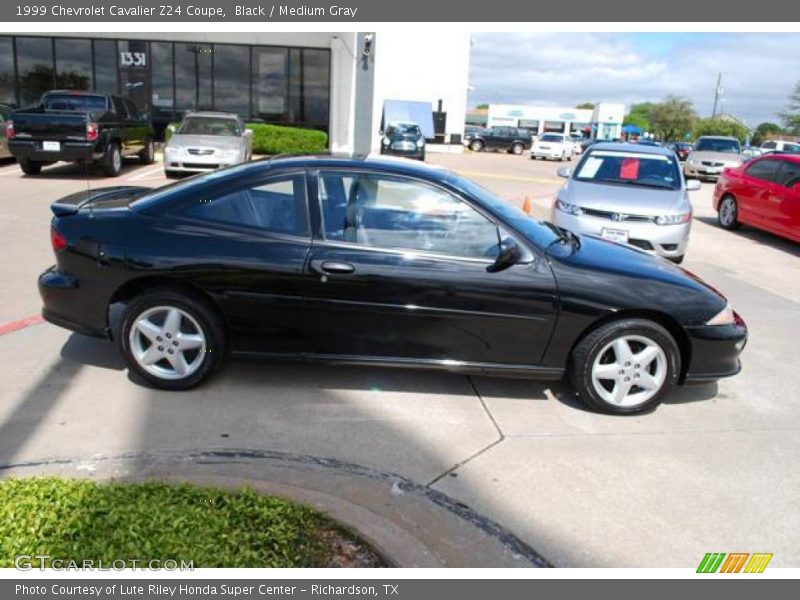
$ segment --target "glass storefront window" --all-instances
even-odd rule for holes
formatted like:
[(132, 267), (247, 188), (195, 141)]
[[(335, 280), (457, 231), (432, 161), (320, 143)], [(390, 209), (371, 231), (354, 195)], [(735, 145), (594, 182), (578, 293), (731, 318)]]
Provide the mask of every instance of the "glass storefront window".
[(0, 103), (11, 105), (16, 105), (15, 76), (14, 65), (13, 42), (12, 38), (8, 37), (0, 37)]
[(213, 108), (212, 95), (212, 48), (211, 44), (175, 43), (175, 107), (179, 110), (207, 110)]
[(232, 112), (247, 117), (250, 113), (250, 48), (246, 46), (239, 46), (215, 44), (214, 49), (214, 106), (216, 110)]
[(150, 42), (152, 101), (152, 110), (154, 119), (161, 121), (172, 121), (175, 102), (173, 71), (173, 44), (168, 42)]
[(117, 42), (109, 40), (94, 40), (94, 78), (95, 82), (94, 87), (95, 91), (111, 94), (118, 94), (118, 89), (117, 67), (118, 61)]
[(254, 116), (267, 121), (285, 122), (287, 116), (288, 102), (288, 49), (282, 48), (253, 48), (253, 104), (252, 111)]
[(16, 43), (20, 104), (24, 106), (37, 103), (43, 93), (54, 88), (53, 47), (52, 38), (18, 37)]
[(328, 113), (330, 86), (330, 53), (325, 50), (313, 50), (303, 49), (303, 56), (303, 121), (315, 125), (328, 124)]
[(60, 89), (89, 90), (93, 88), (92, 64), (92, 52), (91, 41), (83, 39), (67, 39), (55, 38), (56, 73), (55, 88)]

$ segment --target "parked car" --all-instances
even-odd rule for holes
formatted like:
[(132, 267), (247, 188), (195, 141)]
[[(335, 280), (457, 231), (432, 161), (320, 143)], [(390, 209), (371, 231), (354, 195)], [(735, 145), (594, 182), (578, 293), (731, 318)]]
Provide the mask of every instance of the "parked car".
[(725, 167), (737, 167), (743, 162), (743, 158), (739, 141), (732, 137), (702, 136), (696, 140), (695, 144), (684, 165), (684, 173), (687, 178), (695, 178), (709, 180), (716, 180)]
[(128, 98), (81, 91), (52, 91), (44, 94), (37, 106), (13, 111), (6, 127), (9, 150), (16, 157), (23, 172), (28, 175), (39, 174), (43, 166), (59, 161), (100, 164), (107, 176), (115, 177), (120, 174), (124, 157), (137, 157), (144, 165), (154, 162), (154, 131), (147, 117)]
[(389, 123), (382, 135), (380, 154), (384, 154), (407, 157), (424, 161), (426, 148), (424, 136), (418, 124), (407, 122)]
[(800, 155), (790, 154), (767, 154), (738, 167), (724, 169), (715, 187), (713, 198), (713, 205), (718, 214), (718, 223), (725, 229), (732, 230), (746, 224), (800, 243)]
[(476, 135), (482, 134), (485, 130), (485, 128), (480, 126), (474, 125), (465, 125), (464, 134), (462, 141), (462, 145), (468, 146), (473, 137)]
[(13, 110), (12, 108), (6, 105), (0, 104), (0, 159), (9, 158), (11, 154), (8, 148), (7, 132), (6, 131), (7, 123)]
[(688, 157), (692, 150), (692, 144), (685, 142), (672, 142), (666, 146), (671, 149), (678, 157), (679, 161), (682, 162), (686, 161)]
[(800, 153), (800, 144), (794, 142), (782, 140), (769, 140), (761, 144), (760, 149), (761, 153), (772, 152)]
[(164, 151), (164, 168), (166, 176), (171, 177), (181, 173), (194, 173), (211, 170), (249, 161), (252, 156), (252, 131), (246, 129), (240, 117), (232, 113), (206, 111), (187, 114), (180, 125), (167, 142)]
[(57, 263), (38, 278), (46, 320), (85, 334), (115, 339), (131, 371), (157, 388), (187, 389), (208, 378), (228, 355), (289, 358), (347, 364), (443, 369), (461, 372), (559, 380), (567, 372), (579, 395), (597, 409), (617, 413), (635, 413), (653, 408), (677, 384), (734, 375), (740, 370), (739, 356), (747, 337), (746, 325), (717, 291), (677, 267), (631, 247), (573, 233), (552, 224), (537, 221), (468, 180), (437, 166), (375, 157), (309, 156), (256, 161), (184, 180), (163, 188), (121, 187), (81, 191), (52, 204), (51, 239)]
[(577, 154), (576, 149), (576, 144), (570, 136), (562, 133), (544, 133), (533, 142), (530, 153), (531, 159), (535, 160), (539, 158), (545, 159), (553, 159), (562, 161), (571, 160)]
[(660, 146), (619, 143), (597, 143), (590, 147), (573, 172), (564, 168), (559, 169), (558, 175), (569, 179), (558, 192), (552, 208), (551, 220), (554, 224), (576, 233), (595, 235), (608, 240), (635, 246), (678, 263), (682, 262), (688, 245), (692, 216), (692, 206), (687, 192), (701, 187), (698, 181), (686, 183), (681, 175), (677, 158), (672, 151)]
[(485, 150), (503, 150), (518, 155), (522, 154), (525, 150), (530, 149), (532, 142), (532, 138), (528, 130), (513, 127), (499, 126), (487, 128), (483, 133), (474, 135), (470, 141), (468, 147), (473, 151), (477, 152)]

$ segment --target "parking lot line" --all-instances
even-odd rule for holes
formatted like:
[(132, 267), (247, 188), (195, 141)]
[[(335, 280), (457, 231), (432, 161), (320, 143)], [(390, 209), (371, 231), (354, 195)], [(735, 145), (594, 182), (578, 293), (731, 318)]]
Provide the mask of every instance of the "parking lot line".
[(514, 181), (528, 182), (544, 184), (560, 184), (561, 180), (553, 178), (542, 178), (530, 177), (507, 175), (503, 175), (495, 173), (463, 170), (456, 170), (456, 172), (462, 175), (479, 178), (487, 178)]
[(16, 164), (0, 169), (0, 177), (15, 174), (20, 174), (21, 176), (22, 172), (17, 164)]
[(36, 325), (44, 322), (42, 316), (37, 314), (38, 315), (33, 315), (20, 319), (0, 324), (0, 336), (34, 325)]
[(124, 179), (126, 181), (135, 181), (148, 178), (156, 173), (161, 172), (163, 166), (157, 166), (159, 167), (142, 172), (137, 173)]

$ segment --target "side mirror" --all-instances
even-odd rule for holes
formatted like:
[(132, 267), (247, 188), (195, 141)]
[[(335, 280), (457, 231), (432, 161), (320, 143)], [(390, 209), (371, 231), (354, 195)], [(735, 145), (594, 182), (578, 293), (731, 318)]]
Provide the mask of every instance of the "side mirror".
[(701, 189), (701, 182), (695, 179), (691, 179), (686, 181), (686, 190), (689, 191), (697, 191)]
[(572, 172), (571, 168), (567, 167), (559, 167), (557, 171), (557, 175), (560, 177), (564, 178), (568, 178), (570, 177)]
[(250, 129), (244, 129), (243, 133), (243, 137), (252, 137), (253, 135), (253, 131)]
[(792, 184), (791, 189), (795, 192), (800, 193), (800, 182), (799, 182)]
[(519, 245), (513, 238), (507, 237), (500, 242), (499, 247), (499, 252), (494, 262), (485, 269), (490, 273), (498, 272), (508, 268), (519, 262), (522, 256), (522, 252)]

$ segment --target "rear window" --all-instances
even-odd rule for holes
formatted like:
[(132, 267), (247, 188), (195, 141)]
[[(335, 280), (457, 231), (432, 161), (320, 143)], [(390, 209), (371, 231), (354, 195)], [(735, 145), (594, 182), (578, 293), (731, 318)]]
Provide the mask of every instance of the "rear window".
[(559, 135), (553, 134), (545, 134), (540, 137), (540, 141), (545, 142), (561, 142), (563, 141), (563, 137)]
[(44, 97), (43, 103), (45, 110), (58, 110), (82, 112), (94, 112), (106, 110), (106, 100), (105, 96), (89, 95), (65, 94), (49, 94)]
[(579, 164), (575, 177), (578, 181), (606, 184), (633, 185), (644, 187), (675, 190), (680, 189), (680, 175), (674, 155), (669, 156), (657, 154), (650, 154), (620, 151), (602, 150), (596, 150), (588, 154)]

